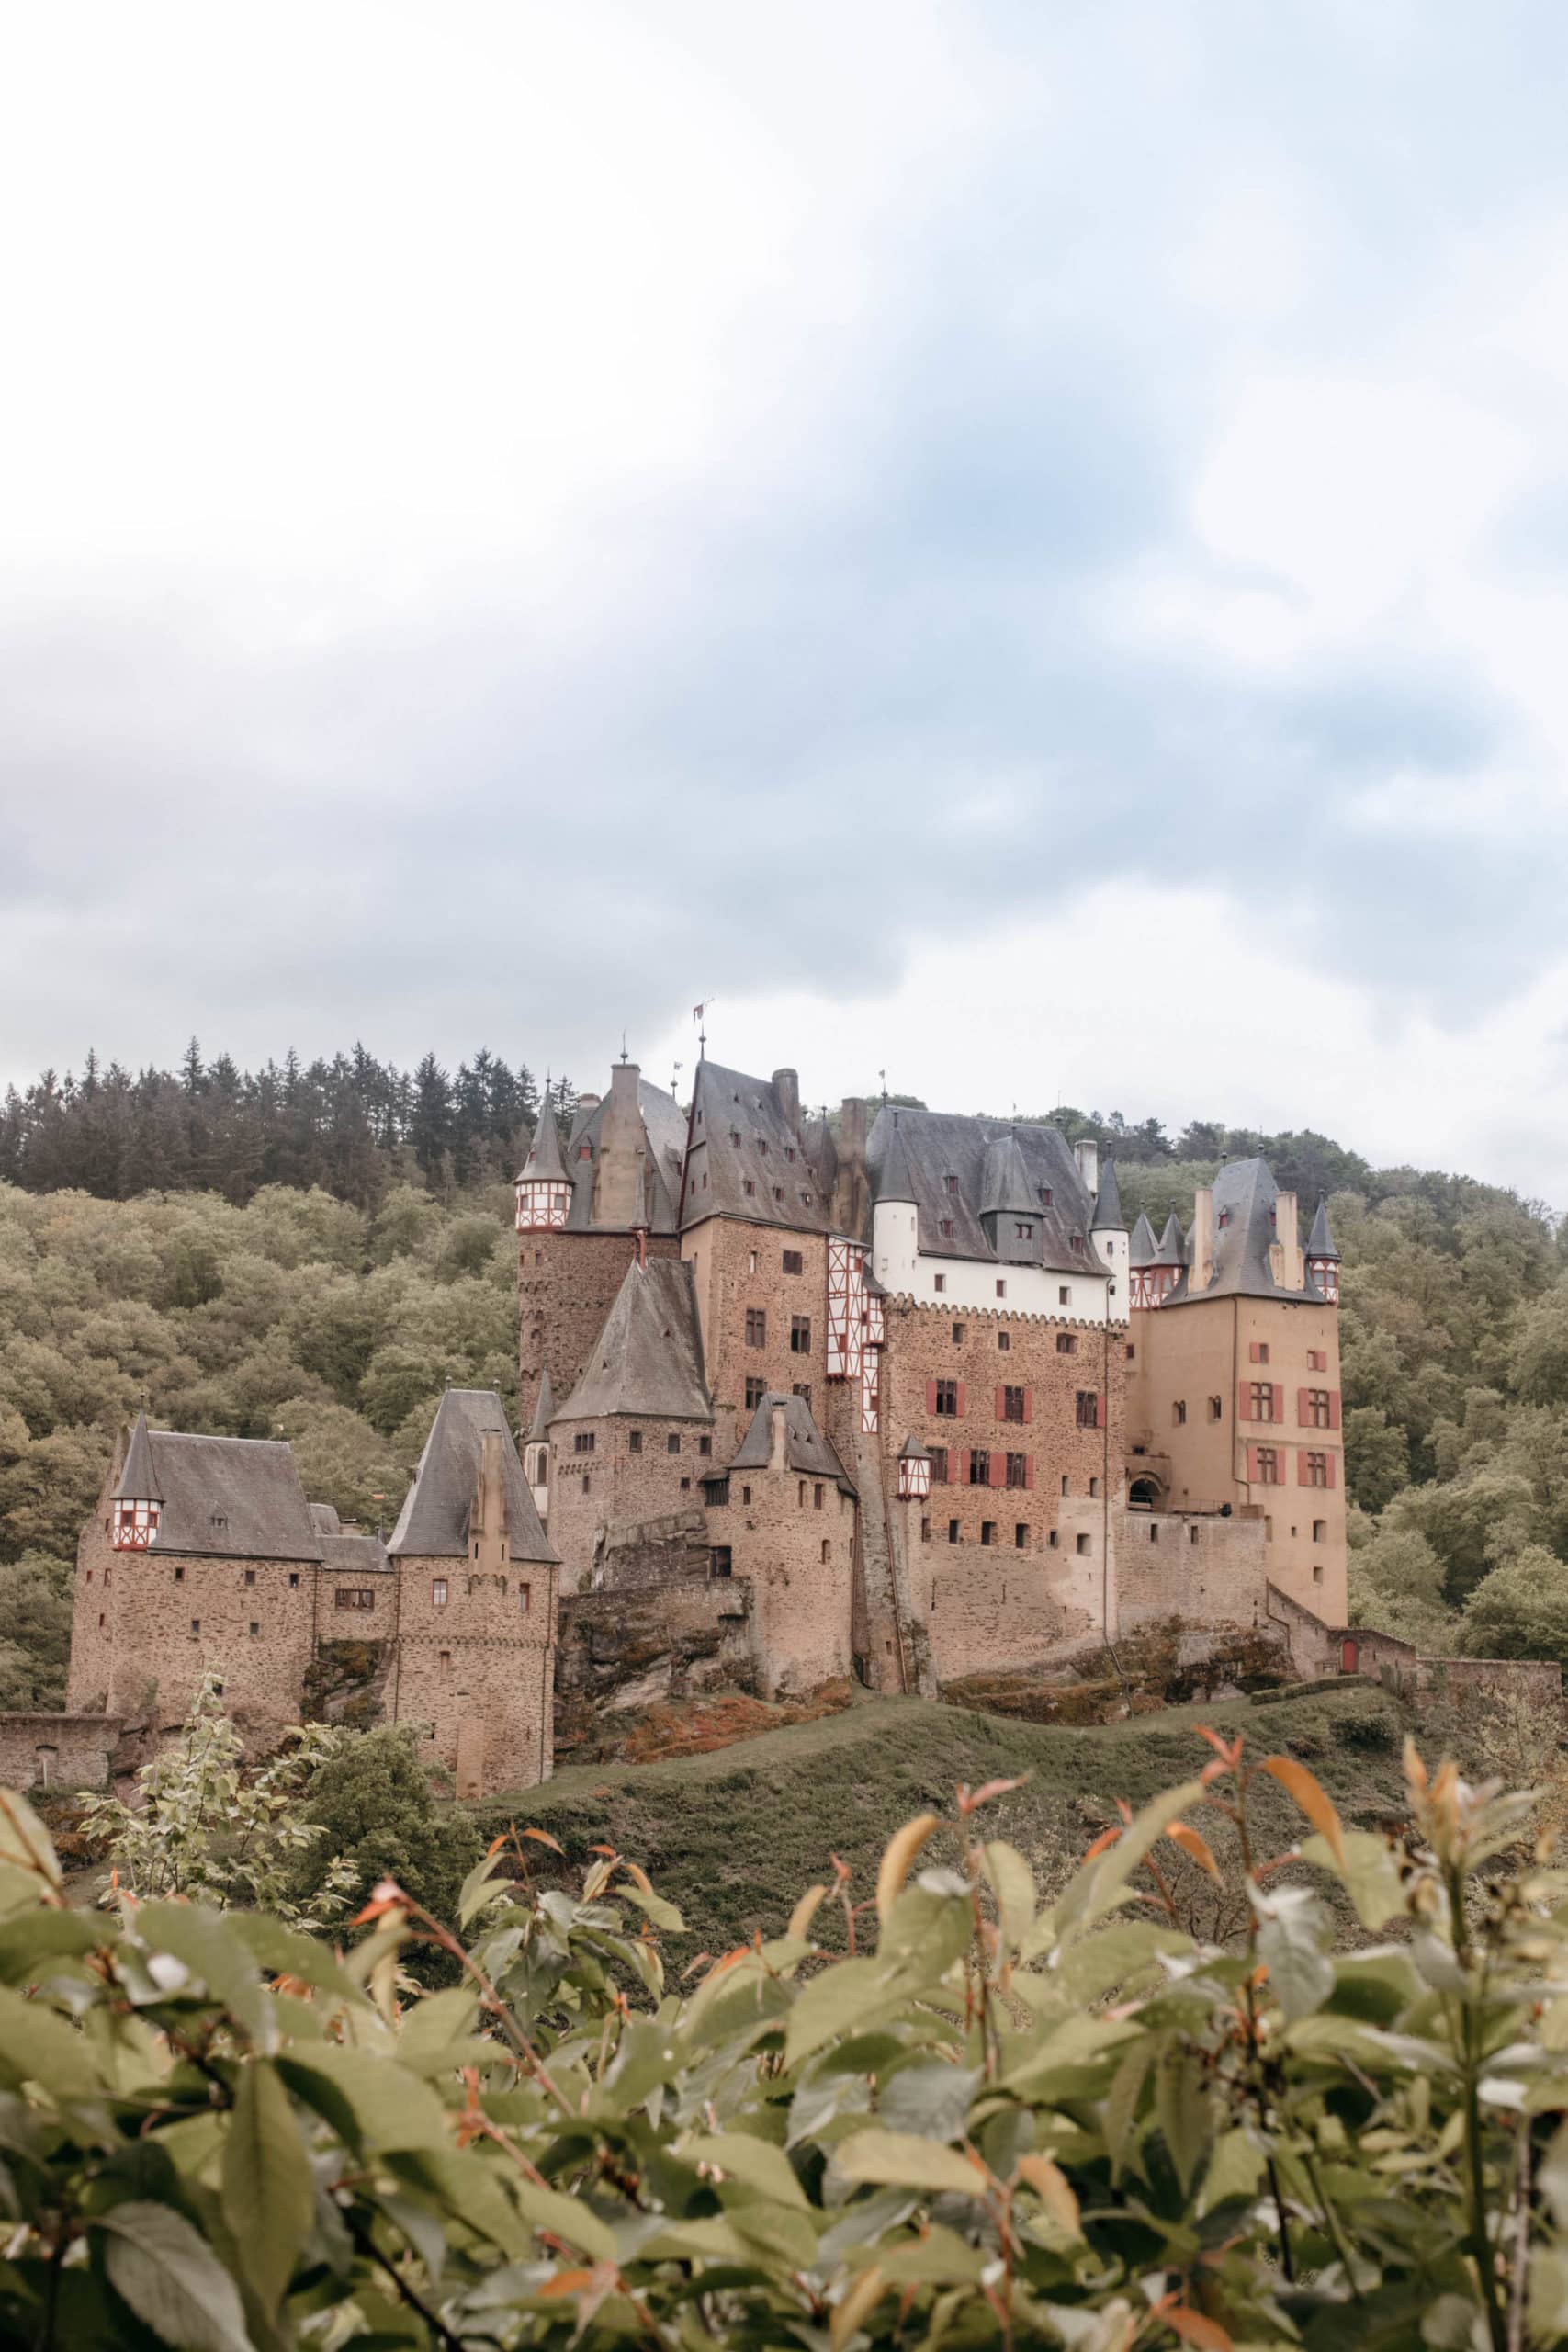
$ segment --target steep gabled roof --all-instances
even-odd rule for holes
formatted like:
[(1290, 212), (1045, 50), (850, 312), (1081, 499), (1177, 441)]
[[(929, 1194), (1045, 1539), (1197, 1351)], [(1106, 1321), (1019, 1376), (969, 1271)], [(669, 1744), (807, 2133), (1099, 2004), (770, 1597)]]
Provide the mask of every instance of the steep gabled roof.
[(1162, 1234), (1157, 1250), (1157, 1262), (1165, 1265), (1184, 1266), (1187, 1262), (1187, 1250), (1182, 1227), (1176, 1212), (1172, 1211)]
[(388, 1549), (392, 1555), (466, 1556), (469, 1547), (469, 1518), (479, 1487), (484, 1435), (499, 1431), (507, 1540), (513, 1560), (549, 1563), (558, 1558), (544, 1534), (498, 1393), (452, 1388), (446, 1391)]
[(527, 1434), (530, 1442), (547, 1440), (549, 1424), (554, 1413), (553, 1391), (547, 1366), (542, 1369), (538, 1394), (534, 1415)]
[(1325, 1259), (1338, 1261), (1340, 1254), (1335, 1245), (1329, 1221), (1325, 1196), (1320, 1195), (1306, 1248), (1307, 1258)]
[(1293, 1291), (1276, 1283), (1270, 1266), (1270, 1250), (1276, 1238), (1294, 1238), (1276, 1234), (1278, 1190), (1271, 1170), (1261, 1158), (1229, 1162), (1220, 1170), (1213, 1187), (1214, 1222), (1214, 1270), (1213, 1282), (1201, 1291), (1192, 1290), (1190, 1268), (1167, 1301), (1167, 1306), (1230, 1295), (1322, 1304), (1321, 1294), (1303, 1270), (1303, 1285)]
[(563, 1182), (566, 1174), (556, 1116), (547, 1094), (541, 1104), (529, 1151), (516, 1182), (550, 1179)]
[[(687, 1125), (672, 1096), (638, 1075), (636, 1105), (642, 1123), (645, 1148), (640, 1222), (660, 1235), (675, 1233)], [(546, 1151), (554, 1151), (554, 1165), (536, 1164), (539, 1136), (518, 1181), (546, 1174), (570, 1184), (571, 1191), (566, 1230), (592, 1231), (593, 1175), (600, 1156), (602, 1133), (611, 1099), (607, 1094), (574, 1110), (564, 1161), (554, 1115), (542, 1111), (540, 1127), (547, 1130)]]
[[(117, 1498), (162, 1500), (160, 1521), (152, 1551), (248, 1559), (312, 1562), (321, 1558), (321, 1541), (290, 1447), (286, 1442), (149, 1430), (141, 1419), (126, 1464), (137, 1483), (129, 1485), (124, 1472), (117, 1487)], [(142, 1482), (153, 1481), (150, 1495)]]
[(327, 1573), (338, 1576), (372, 1576), (392, 1573), (392, 1565), (385, 1544), (373, 1535), (339, 1533), (321, 1537), (322, 1567)]
[(1101, 1172), (1100, 1187), (1091, 1219), (1091, 1231), (1126, 1230), (1126, 1224), (1120, 1201), (1119, 1189), (1114, 1162), (1108, 1159)]
[(1015, 1133), (995, 1137), (987, 1147), (982, 1165), (980, 1214), (1024, 1214), (1033, 1218), (1039, 1216), (1041, 1205), (1036, 1188), (1032, 1185)]
[(808, 1148), (804, 1126), (794, 1122), (773, 1082), (705, 1061), (699, 1064), (694, 1087), (690, 1144), (685, 1159), (685, 1190), (679, 1205), (682, 1227), (716, 1214), (800, 1230), (825, 1232), (829, 1225), (830, 1179)]
[(835, 1482), (842, 1491), (852, 1495), (857, 1492), (831, 1443), (818, 1429), (806, 1398), (779, 1392), (765, 1392), (729, 1465), (728, 1470), (766, 1468), (772, 1461), (773, 1408), (782, 1406), (785, 1410), (785, 1466), (796, 1476)]
[(113, 1499), (164, 1500), (162, 1489), (158, 1483), (145, 1414), (139, 1411), (133, 1429), (120, 1476), (113, 1491)]
[(713, 1408), (706, 1386), (693, 1269), (686, 1260), (653, 1259), (645, 1265), (631, 1262), (578, 1386), (554, 1417), (556, 1422), (616, 1415), (712, 1420)]
[(899, 1128), (897, 1111), (893, 1111), (890, 1141), (874, 1177), (874, 1198), (875, 1202), (915, 1204), (916, 1198), (908, 1154)]
[[(976, 1117), (919, 1111), (900, 1105), (896, 1114), (918, 1213), (918, 1246), (926, 1254), (998, 1261), (981, 1222), (987, 1157), (998, 1136), (1016, 1144), (1029, 1190), (1028, 1208), (1043, 1234), (1042, 1264), (1060, 1272), (1103, 1277), (1106, 1270), (1101, 1259), (1072, 1249), (1072, 1235), (1089, 1236), (1093, 1207), (1070, 1148), (1057, 1129), (1018, 1123), (1011, 1127)], [(874, 1194), (892, 1140), (893, 1111), (886, 1105), (879, 1113), (868, 1138), (867, 1158)], [(941, 1232), (943, 1222), (953, 1225), (951, 1237)]]
[(1159, 1256), (1159, 1247), (1146, 1214), (1141, 1210), (1132, 1233), (1130, 1250), (1130, 1263), (1133, 1268), (1145, 1268), (1157, 1262)]

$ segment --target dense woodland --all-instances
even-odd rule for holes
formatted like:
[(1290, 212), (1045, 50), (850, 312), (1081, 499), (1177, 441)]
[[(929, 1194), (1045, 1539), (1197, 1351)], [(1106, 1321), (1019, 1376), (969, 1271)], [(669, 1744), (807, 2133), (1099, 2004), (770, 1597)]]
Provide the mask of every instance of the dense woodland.
[[(57, 1702), (62, 1687), (68, 1566), (118, 1424), (141, 1406), (165, 1425), (292, 1441), (309, 1492), (369, 1524), (394, 1517), (445, 1383), (492, 1385), (516, 1402), (516, 1327), (510, 1186), (539, 1096), (531, 1073), (480, 1052), (450, 1077), (428, 1056), (410, 1076), (356, 1052), (304, 1069), (292, 1057), (253, 1077), (221, 1059), (207, 1067), (194, 1043), (180, 1072), (48, 1074), (0, 1115), (0, 1706)], [(1461, 1176), (1371, 1167), (1325, 1136), (1267, 1136), (1196, 1122), (1172, 1139), (1157, 1125), (1062, 1108), (1049, 1114), (1071, 1134), (1093, 1132), (1117, 1153), (1127, 1215), (1190, 1215), (1193, 1185), (1212, 1181), (1222, 1155), (1262, 1150), (1307, 1210), (1326, 1191), (1345, 1262), (1342, 1340), (1355, 1611), (1429, 1647), (1568, 1657), (1568, 1233), (1543, 1206)]]

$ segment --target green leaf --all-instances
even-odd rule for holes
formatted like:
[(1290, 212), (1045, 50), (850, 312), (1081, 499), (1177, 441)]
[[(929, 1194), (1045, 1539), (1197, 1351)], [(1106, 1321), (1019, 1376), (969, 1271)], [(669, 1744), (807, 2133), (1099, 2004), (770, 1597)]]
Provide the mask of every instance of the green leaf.
[(472, 2030), (478, 2010), (478, 1996), (465, 1986), (454, 1986), (431, 1994), (415, 2002), (403, 2017), (398, 2039), (398, 2054), (405, 2063), (430, 2058), (465, 2039)]
[(143, 1903), (134, 1915), (135, 1936), (150, 1953), (167, 1952), (204, 1983), (214, 2000), (221, 2003), (253, 2039), (265, 2039), (271, 2030), (271, 2011), (252, 1956), (226, 1917), (203, 1906), (159, 1901)]
[(1238, 2126), (1224, 2133), (1215, 2143), (1203, 2177), (1197, 2210), (1201, 2217), (1229, 2199), (1253, 2198), (1264, 2171), (1264, 2155), (1249, 2130)]
[(40, 2001), (28, 2001), (9, 1988), (0, 1988), (0, 2059), (22, 2079), (39, 2082), (55, 2101), (101, 2097), (104, 2087), (87, 2039), (73, 2024)]
[(1080, 1868), (1055, 1906), (1054, 1917), (1058, 1936), (1070, 1927), (1087, 1926), (1113, 1905), (1128, 1878), (1173, 1822), (1201, 1800), (1204, 1793), (1201, 1782), (1193, 1781), (1162, 1795), (1145, 1807), (1112, 1847)]
[(459, 1926), (466, 1928), (477, 1913), (500, 1894), (511, 1891), (510, 1880), (497, 1882), (494, 1875), (503, 1858), (500, 1849), (483, 1857), (465, 1879), (458, 1896), (457, 1917)]
[(1119, 2064), (1105, 2103), (1103, 2126), (1106, 2143), (1118, 2171), (1129, 2163), (1138, 2105), (1145, 2080), (1159, 2053), (1160, 2042), (1153, 2034), (1145, 2034), (1134, 2043)]
[(204, 2239), (184, 2217), (165, 2205), (140, 2201), (122, 2203), (96, 2217), (92, 2225), (105, 2237), (105, 2266), (110, 2283), (140, 2320), (163, 2341), (186, 2352), (253, 2352), (238, 2290)]
[(1004, 1942), (1016, 1949), (1024, 1939), (1034, 1921), (1037, 1897), (1033, 1874), (1024, 1858), (1010, 1844), (999, 1840), (987, 1843), (982, 1852), (984, 1872), (994, 1893)]
[(533, 2229), (547, 2231), (596, 2260), (614, 2260), (617, 2245), (611, 2229), (582, 2199), (519, 2177), (512, 2186), (519, 2206)]
[(101, 1915), (39, 1906), (0, 1925), (0, 1981), (8, 1984), (27, 1981), (48, 1973), (48, 1962), (62, 1957), (79, 1957), (112, 1943), (118, 1933), (118, 1924)]
[(1212, 2105), (1208, 2079), (1198, 2056), (1180, 2042), (1172, 2042), (1161, 2053), (1156, 2073), (1156, 2110), (1162, 2136), (1184, 2192), (1189, 2192), (1212, 2138)]
[(292, 1975), (306, 1984), (359, 2006), (364, 2006), (363, 1988), (341, 1968), (328, 1946), (262, 1913), (231, 1912), (224, 1915), (225, 1926), (245, 1947), (255, 1962), (267, 1973)]
[(977, 2197), (985, 2195), (988, 2181), (983, 2168), (951, 2147), (919, 2136), (874, 2129), (858, 2132), (838, 2145), (833, 2159), (843, 2177), (852, 2183), (895, 2186)]
[(938, 2061), (926, 2061), (899, 2068), (880, 2086), (877, 2108), (883, 2123), (891, 2132), (950, 2142), (965, 2136), (970, 2107), (982, 2078), (981, 2070), (959, 2067)]
[(784, 2151), (770, 2143), (739, 2132), (699, 2135), (682, 2143), (677, 2152), (685, 2162), (710, 2164), (778, 2202), (804, 2207), (808, 2201)]
[(269, 2316), (276, 2314), (313, 2222), (314, 2184), (307, 2150), (285, 2087), (270, 2064), (258, 2061), (241, 2067), (223, 2154), (220, 2194), (224, 2213), (239, 2247), (245, 2272)]
[(430, 2086), (389, 2059), (330, 2044), (313, 2043), (280, 2056), (276, 2064), (289, 2088), (324, 2117), (342, 2138), (367, 2152), (448, 2145), (446, 2112)]
[(668, 1932), (686, 1933), (684, 1919), (679, 1909), (671, 1903), (649, 1890), (646, 1892), (630, 1884), (621, 1883), (614, 1889), (615, 1899), (629, 1902), (643, 1911), (655, 1926)]
[(1394, 1857), (1383, 1838), (1363, 1830), (1349, 1830), (1341, 1834), (1346, 1862), (1341, 1866), (1323, 1835), (1314, 1835), (1301, 1844), (1302, 1858), (1333, 1873), (1346, 1886), (1362, 1926), (1376, 1930), (1404, 1909), (1404, 1891)]
[(1269, 1985), (1288, 2020), (1312, 2015), (1334, 1990), (1335, 1973), (1332, 1961), (1323, 1948), (1327, 1922), (1316, 1898), (1304, 1888), (1277, 1888), (1269, 1897), (1259, 1899), (1258, 1906), (1264, 1913), (1256, 1941), (1258, 1957), (1268, 1964)]
[(789, 2012), (785, 2048), (786, 2064), (795, 2065), (834, 2039), (864, 2024), (886, 2006), (887, 1990), (882, 1967), (869, 1959), (849, 1959), (825, 1970), (801, 1988)]
[(13, 1789), (0, 1788), (0, 1864), (25, 1870), (29, 1873), (35, 1896), (40, 1881), (58, 1891), (62, 1884), (60, 1867), (49, 1834), (25, 1797)]

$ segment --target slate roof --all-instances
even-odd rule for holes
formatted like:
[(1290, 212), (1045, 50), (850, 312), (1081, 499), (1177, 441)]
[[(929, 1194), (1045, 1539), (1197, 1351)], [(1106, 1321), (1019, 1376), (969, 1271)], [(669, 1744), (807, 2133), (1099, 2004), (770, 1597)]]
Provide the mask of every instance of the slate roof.
[(412, 1486), (387, 1548), (391, 1555), (466, 1556), (469, 1548), (469, 1516), (479, 1485), (483, 1433), (499, 1430), (508, 1543), (513, 1560), (551, 1563), (558, 1557), (547, 1540), (497, 1392), (452, 1388), (445, 1392)]
[(799, 1230), (825, 1232), (829, 1229), (831, 1182), (822, 1154), (809, 1151), (805, 1132), (792, 1125), (772, 1082), (705, 1060), (699, 1064), (694, 1087), (690, 1141), (685, 1162), (686, 1191), (680, 1203), (684, 1227), (715, 1214)]
[(1214, 1274), (1207, 1289), (1191, 1292), (1190, 1269), (1166, 1300), (1166, 1307), (1227, 1295), (1322, 1303), (1321, 1293), (1308, 1276), (1299, 1289), (1289, 1289), (1276, 1283), (1269, 1267), (1269, 1250), (1276, 1238), (1277, 1184), (1266, 1160), (1258, 1158), (1229, 1162), (1220, 1170), (1214, 1183)]
[[(998, 1262), (981, 1224), (987, 1156), (994, 1141), (1012, 1136), (1029, 1186), (1029, 1207), (1043, 1229), (1043, 1265), (1060, 1272), (1104, 1276), (1104, 1264), (1087, 1250), (1093, 1207), (1069, 1146), (1060, 1133), (1050, 1126), (995, 1122), (973, 1117), (898, 1108), (898, 1133), (907, 1154), (912, 1194), (918, 1209), (918, 1246), (923, 1253)], [(867, 1156), (874, 1198), (884, 1160), (891, 1147), (894, 1114), (886, 1105), (879, 1113), (868, 1138)], [(939, 1232), (942, 1219), (951, 1220), (954, 1229), (951, 1238)], [(1081, 1253), (1070, 1246), (1074, 1232), (1086, 1238)], [(1042, 1189), (1053, 1194), (1049, 1207), (1041, 1201)], [(948, 1190), (948, 1175), (955, 1178), (955, 1190)]]
[(1334, 1243), (1325, 1196), (1320, 1195), (1306, 1248), (1307, 1257), (1338, 1261), (1340, 1255)]
[(527, 1433), (528, 1442), (547, 1440), (549, 1423), (554, 1414), (553, 1390), (547, 1367), (542, 1368), (539, 1389), (535, 1412)]
[(393, 1573), (386, 1544), (373, 1535), (340, 1533), (321, 1538), (322, 1566), (327, 1573), (341, 1576), (372, 1576)]
[(841, 1490), (853, 1496), (857, 1491), (829, 1439), (818, 1430), (806, 1398), (779, 1392), (765, 1392), (728, 1467), (728, 1471), (767, 1468), (772, 1459), (772, 1415), (773, 1407), (782, 1406), (786, 1409), (785, 1458), (787, 1469), (798, 1476), (834, 1482)]
[(1188, 1261), (1187, 1247), (1181, 1225), (1176, 1212), (1172, 1211), (1162, 1234), (1158, 1247), (1157, 1262), (1166, 1265), (1184, 1266)]
[(1141, 1211), (1132, 1233), (1130, 1250), (1130, 1263), (1134, 1269), (1151, 1266), (1158, 1261), (1159, 1246), (1145, 1213)]
[(987, 1147), (982, 1165), (980, 1214), (1023, 1214), (1033, 1218), (1041, 1207), (1036, 1188), (1032, 1184), (1015, 1135), (1011, 1133), (993, 1138)]
[(139, 1412), (133, 1428), (125, 1463), (112, 1499), (163, 1500), (162, 1489), (159, 1485), (144, 1412)]
[(907, 1150), (899, 1126), (897, 1111), (892, 1113), (891, 1136), (875, 1177), (873, 1198), (877, 1202), (885, 1201), (914, 1204), (916, 1199)]
[(554, 1415), (556, 1422), (618, 1415), (712, 1421), (713, 1407), (706, 1386), (693, 1268), (683, 1260), (652, 1259), (645, 1265), (630, 1263), (581, 1381), (565, 1405)]
[(1101, 1175), (1099, 1193), (1095, 1204), (1091, 1224), (1091, 1231), (1126, 1230), (1126, 1222), (1121, 1206), (1117, 1176), (1113, 1160), (1107, 1160)]
[[(313, 1562), (321, 1559), (321, 1540), (288, 1442), (149, 1430), (140, 1416), (116, 1498), (161, 1499), (163, 1507), (152, 1551), (247, 1559)], [(150, 1475), (154, 1483), (151, 1497), (141, 1484), (128, 1487), (126, 1474), (133, 1470), (139, 1483)]]
[[(671, 1234), (678, 1230), (676, 1208), (681, 1191), (681, 1171), (686, 1135), (685, 1122), (672, 1095), (638, 1076), (637, 1106), (643, 1124), (645, 1143), (643, 1221), (654, 1233)], [(518, 1181), (543, 1173), (557, 1175), (572, 1187), (566, 1230), (592, 1231), (593, 1180), (608, 1095), (573, 1114), (564, 1160), (553, 1114), (541, 1114), (540, 1129), (547, 1128), (546, 1150), (553, 1139), (557, 1166), (536, 1166), (532, 1150)]]
[(556, 1116), (547, 1096), (541, 1104), (529, 1151), (516, 1182), (547, 1178), (564, 1179), (565, 1172)]

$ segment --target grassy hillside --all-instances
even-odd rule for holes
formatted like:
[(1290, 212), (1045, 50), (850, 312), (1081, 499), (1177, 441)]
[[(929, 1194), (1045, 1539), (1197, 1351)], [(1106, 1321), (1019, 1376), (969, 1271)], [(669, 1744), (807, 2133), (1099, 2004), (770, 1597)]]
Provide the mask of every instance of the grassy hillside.
[[(714, 1753), (649, 1765), (574, 1768), (546, 1785), (477, 1808), (487, 1835), (514, 1823), (547, 1829), (578, 1865), (596, 1842), (610, 1842), (648, 1869), (658, 1890), (681, 1905), (693, 1932), (692, 1952), (781, 1931), (798, 1894), (814, 1881), (830, 1879), (833, 1853), (852, 1868), (852, 1899), (869, 1897), (881, 1849), (900, 1823), (926, 1809), (952, 1815), (954, 1784), (1029, 1773), (1027, 1785), (987, 1808), (988, 1834), (1008, 1838), (1029, 1857), (1043, 1889), (1064, 1877), (1124, 1797), (1134, 1805), (1197, 1773), (1211, 1753), (1196, 1734), (1203, 1722), (1262, 1752), (1284, 1750), (1310, 1763), (1349, 1824), (1371, 1826), (1404, 1812), (1399, 1758), (1405, 1717), (1390, 1698), (1361, 1684), (1257, 1706), (1242, 1702), (1167, 1711), (1111, 1726), (1073, 1730), (1035, 1726), (912, 1699), (871, 1699), (837, 1716), (781, 1729)], [(1258, 1802), (1265, 1836), (1282, 1848), (1302, 1834), (1300, 1816), (1271, 1785)]]

